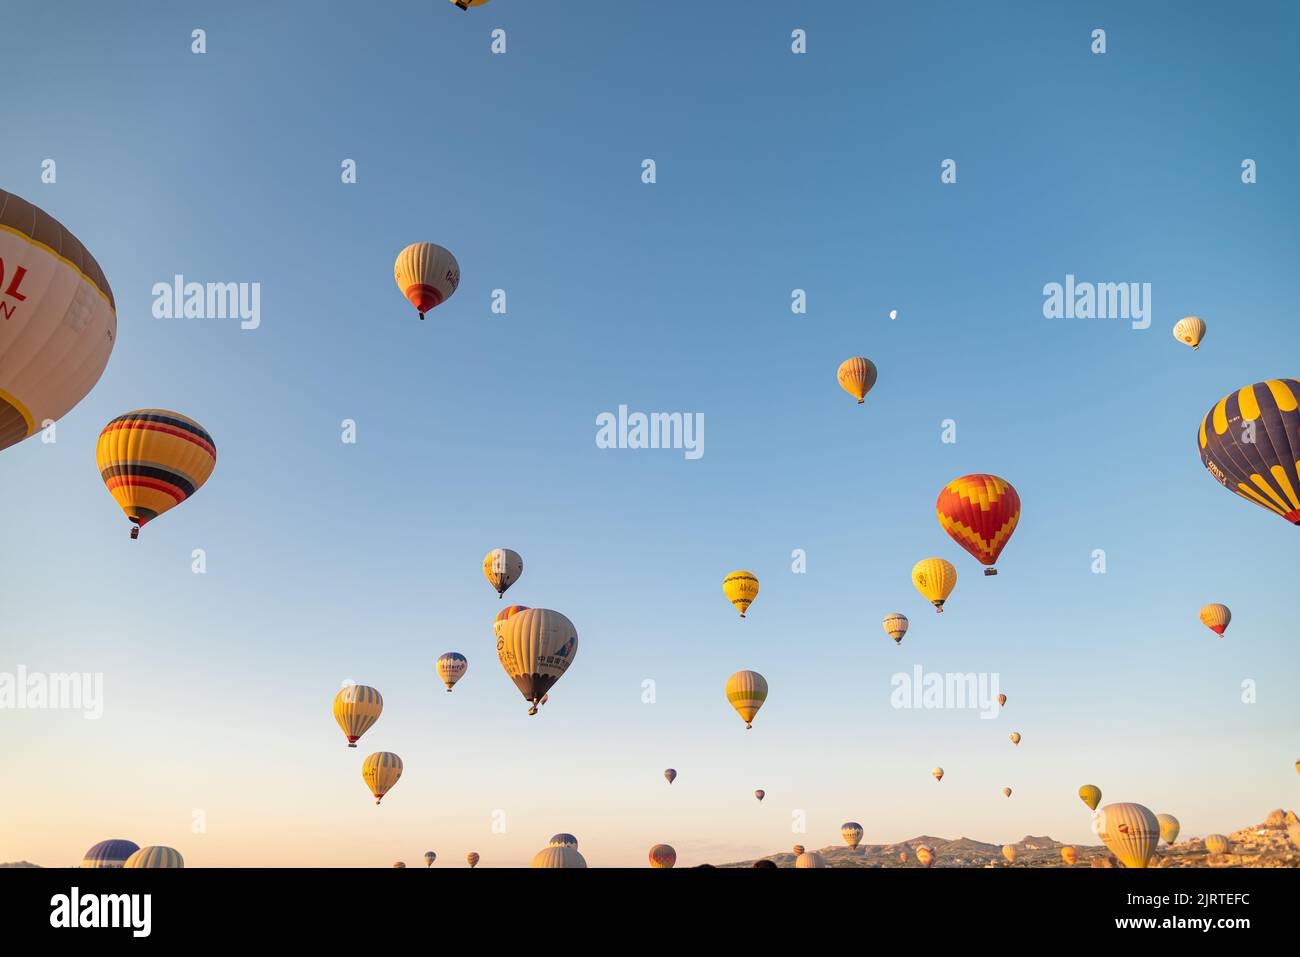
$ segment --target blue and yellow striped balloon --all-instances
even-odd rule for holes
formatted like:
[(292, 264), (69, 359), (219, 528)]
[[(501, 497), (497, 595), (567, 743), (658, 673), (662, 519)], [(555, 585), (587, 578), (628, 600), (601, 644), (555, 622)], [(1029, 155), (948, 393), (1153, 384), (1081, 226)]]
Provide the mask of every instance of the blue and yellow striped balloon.
[(1296, 472), (1300, 459), (1300, 379), (1274, 379), (1253, 384), (1226, 396), (1211, 408), (1201, 423), (1198, 438), (1201, 460), (1210, 474), (1226, 488), (1241, 497), (1273, 512), (1294, 524), (1300, 525), (1300, 475)]
[(206, 482), (215, 467), (216, 451), (212, 438), (198, 423), (179, 413), (161, 409), (144, 409), (125, 413), (112, 420), (100, 433), (96, 452), (98, 468), (106, 487), (133, 524), (131, 537), (135, 539), (143, 525), (184, 501)]

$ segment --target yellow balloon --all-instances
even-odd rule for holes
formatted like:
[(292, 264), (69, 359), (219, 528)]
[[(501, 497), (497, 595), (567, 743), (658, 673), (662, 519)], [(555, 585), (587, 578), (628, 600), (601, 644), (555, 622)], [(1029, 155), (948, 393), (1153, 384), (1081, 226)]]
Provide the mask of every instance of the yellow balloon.
[(113, 294), (99, 265), (86, 248), (52, 216), (19, 197), (0, 188), (0, 451), (41, 430), (44, 422), (58, 420), (86, 396), (100, 378), (115, 342), (117, 323)]
[(944, 604), (956, 584), (957, 572), (954, 566), (946, 560), (937, 558), (927, 558), (917, 563), (912, 570), (912, 580), (918, 591), (935, 606), (937, 612), (942, 612)]
[(883, 621), (883, 626), (887, 634), (895, 640), (896, 644), (901, 644), (902, 639), (908, 630), (909, 622), (905, 616), (898, 612), (894, 612), (887, 616)]
[(1021, 740), (1021, 734), (1018, 732), (1012, 732), (1009, 736), (1011, 743), (1018, 746)]
[(184, 861), (182, 855), (174, 849), (166, 846), (148, 846), (140, 849), (128, 857), (122, 866), (126, 869), (149, 868), (177, 869), (184, 868)]
[(1175, 844), (1180, 828), (1180, 822), (1172, 815), (1165, 813), (1157, 814), (1157, 820), (1159, 823), (1161, 838), (1169, 845)]
[(915, 849), (915, 854), (918, 862), (927, 868), (931, 866), (935, 858), (934, 850), (927, 846), (923, 845)]
[(356, 742), (378, 719), (382, 713), (383, 699), (379, 692), (373, 687), (362, 685), (347, 685), (336, 694), (333, 704), (333, 716), (348, 740), (348, 747), (355, 748)]
[(1149, 809), (1134, 803), (1107, 804), (1098, 812), (1097, 831), (1106, 846), (1116, 858), (1128, 868), (1147, 868), (1160, 838), (1160, 827), (1157, 818)]
[(1012, 845), (1004, 845), (1002, 848), (1002, 855), (1009, 863), (1014, 864), (1017, 856), (1017, 849)]
[(529, 715), (535, 715), (541, 699), (566, 672), (576, 656), (578, 641), (575, 625), (564, 615), (551, 609), (528, 608), (510, 617), (503, 625), (497, 645), (499, 659), (507, 674), (530, 704)]
[(207, 480), (215, 467), (216, 451), (212, 438), (200, 424), (182, 414), (162, 409), (140, 409), (120, 415), (108, 423), (99, 436), (96, 451), (97, 465), (106, 487), (133, 525), (131, 537), (136, 538), (142, 526), (192, 496)]
[(489, 0), (452, 0), (450, 1), (462, 10), (467, 10), (471, 7), (476, 7), (481, 6), (489, 2)]
[(363, 763), (362, 777), (376, 799), (375, 804), (380, 804), (383, 796), (396, 784), (403, 771), (403, 763), (399, 756), (391, 752), (376, 752), (368, 756)]
[(1211, 603), (1201, 607), (1199, 615), (1200, 621), (1207, 627), (1222, 637), (1231, 620), (1231, 613), (1228, 607), (1219, 603)]
[(941, 767), (936, 767), (931, 771), (932, 775), (936, 780), (941, 782), (944, 775), (944, 769)]
[(1207, 852), (1214, 854), (1225, 854), (1230, 852), (1232, 846), (1230, 839), (1221, 834), (1211, 834), (1206, 836), (1204, 841)]
[(485, 576), (501, 598), (506, 590), (521, 576), (523, 568), (522, 558), (517, 552), (506, 548), (495, 548), (488, 552), (483, 561), (483, 569)]
[(1005, 787), (1001, 790), (1004, 796), (1009, 798), (1013, 793), (1011, 787)]
[(1181, 318), (1173, 327), (1173, 336), (1195, 350), (1199, 349), (1199, 345), (1206, 333), (1206, 324), (1201, 318), (1193, 316)]
[(863, 404), (867, 393), (872, 389), (877, 380), (877, 370), (875, 364), (865, 357), (853, 357), (843, 361), (837, 370), (837, 380), (842, 388), (857, 399), (858, 404)]
[(768, 685), (763, 676), (753, 671), (744, 670), (736, 673), (728, 678), (725, 689), (728, 700), (746, 724), (747, 729), (752, 728), (752, 721), (768, 696)]
[(1079, 788), (1078, 794), (1081, 799), (1091, 810), (1095, 811), (1102, 798), (1102, 793), (1100, 789), (1094, 785), (1086, 784)]
[(531, 867), (537, 869), (559, 868), (564, 869), (583, 869), (588, 867), (584, 857), (576, 848), (568, 846), (548, 846), (537, 853), (531, 863)]
[(747, 610), (759, 592), (759, 581), (751, 572), (741, 570), (733, 572), (726, 577), (723, 584), (724, 594), (739, 612), (740, 617), (744, 618)]
[(856, 849), (860, 843), (864, 833), (862, 826), (856, 822), (845, 822), (841, 828), (841, 835), (846, 844), (851, 848)]
[(1077, 849), (1072, 846), (1065, 846), (1061, 848), (1061, 854), (1062, 858), (1066, 864), (1072, 866), (1076, 863), (1078, 858)]

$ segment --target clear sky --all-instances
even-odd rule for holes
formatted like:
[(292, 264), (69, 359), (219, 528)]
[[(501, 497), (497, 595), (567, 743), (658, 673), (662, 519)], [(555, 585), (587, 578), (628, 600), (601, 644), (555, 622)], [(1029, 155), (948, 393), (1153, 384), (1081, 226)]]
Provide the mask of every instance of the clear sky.
[[(929, 834), (1006, 842), (1030, 833), (1090, 842), (1080, 783), (1179, 816), (1188, 835), (1239, 828), (1300, 800), (1300, 661), (1295, 626), (1297, 528), (1223, 491), (1199, 463), (1199, 419), (1226, 392), (1265, 378), (1300, 375), (1295, 306), (1297, 240), (1295, 7), (1166, 3), (722, 3), (497, 1), (468, 13), (428, 0), (368, 8), (351, 4), (8, 3), (0, 43), (5, 82), (0, 184), (54, 214), (95, 253), (116, 293), (120, 338), (101, 382), (59, 425), (55, 445), (32, 439), (0, 454), (5, 529), (0, 552), (0, 670), (103, 673), (103, 719), (62, 711), (1, 711), (0, 858), (66, 866), (108, 836), (176, 846), (192, 865), (386, 866), (433, 849), (448, 866), (525, 864), (556, 830), (576, 833), (590, 865), (643, 865), (650, 844), (672, 843), (685, 865), (837, 842), (841, 821), (861, 820), (870, 844)], [(94, 441), (109, 418), (135, 407), (170, 407), (201, 421), (218, 444), (217, 470), (199, 494), (128, 541), (128, 524), (97, 478)], [(490, 621), (502, 605), (480, 572), (483, 553), (499, 544), (521, 552), (526, 570), (506, 599), (565, 612), (581, 635), (576, 661), (536, 718), (496, 662)], [(943, 533), (933, 503), (946, 481), (975, 470), (1005, 475), (1020, 490), (1024, 517), (993, 578)], [(890, 676), (914, 668), (997, 673), (1010, 702), (1001, 716), (891, 708)], [(261, 282), (261, 324), (152, 319), (152, 286), (179, 274), (198, 282)], [(1070, 273), (1085, 282), (1151, 282), (1153, 324), (1043, 318), (1043, 286)], [(704, 413), (706, 454), (596, 448), (596, 415), (618, 409)], [(450, 247), (463, 268), (459, 292), (421, 324), (392, 281), (395, 253), (423, 239)], [(329, 704), (346, 678), (380, 688), (386, 711), (355, 752), (346, 749)], [(962, 577), (940, 618), (911, 587), (912, 563), (932, 554), (955, 562)], [(766, 675), (771, 696), (748, 733), (722, 695), (726, 676), (746, 667)], [(369, 750), (400, 753), (406, 774), (378, 809), (358, 773)], [(836, 366), (853, 354), (873, 358), (880, 381), (861, 407), (836, 386)], [(743, 622), (720, 593), (723, 576), (740, 567), (757, 573), (763, 590)], [(470, 671), (450, 696), (435, 679), (434, 659), (448, 649), (466, 654)], [(1174, 341), (1170, 327), (1192, 313), (1210, 325), (1199, 353)], [(1204, 602), (1226, 602), (1235, 616), (1223, 641), (1197, 622)], [(900, 649), (879, 624), (896, 609), (913, 621)], [(808, 54), (790, 53), (792, 29), (808, 30)], [(1242, 159), (1258, 161), (1258, 184), (1241, 184)], [(192, 29), (207, 30), (207, 54), (190, 53)], [(491, 314), (491, 290), (506, 290), (508, 314)], [(808, 314), (791, 314), (794, 288), (807, 290)], [(940, 184), (940, 163), (957, 161), (957, 184)], [(1105, 55), (1089, 52), (1095, 27), (1108, 31)], [(343, 160), (357, 161), (358, 184), (340, 183)], [(356, 445), (340, 442), (342, 420), (357, 421)], [(57, 184), (39, 181), (43, 160), (57, 161)], [(507, 31), (508, 53), (488, 49), (496, 27)], [(657, 184), (641, 183), (643, 159), (657, 161)]]

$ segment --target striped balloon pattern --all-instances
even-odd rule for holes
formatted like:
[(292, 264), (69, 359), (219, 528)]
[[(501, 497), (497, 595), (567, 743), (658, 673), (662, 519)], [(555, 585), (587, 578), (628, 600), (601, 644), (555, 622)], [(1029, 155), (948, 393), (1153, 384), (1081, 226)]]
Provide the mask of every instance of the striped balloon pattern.
[(437, 673), (446, 686), (446, 691), (451, 692), (455, 684), (466, 673), (468, 665), (466, 657), (458, 652), (449, 652), (441, 655), (437, 660), (436, 665)]
[(886, 632), (897, 644), (901, 645), (901, 641), (907, 632), (909, 625), (908, 619), (901, 612), (894, 612), (887, 616), (883, 621), (883, 626)]
[(85, 868), (121, 868), (129, 857), (139, 850), (139, 846), (132, 841), (121, 839), (112, 839), (98, 842), (86, 852), (80, 867)]
[(457, 289), (460, 279), (460, 268), (454, 255), (444, 247), (429, 242), (418, 242), (405, 247), (397, 256), (394, 267), (395, 280), (404, 295), (417, 309), (420, 319), (424, 319), (426, 313), (448, 299)]
[(988, 568), (984, 574), (997, 574), (992, 567), (1018, 524), (1021, 511), (1021, 502), (1018, 493), (1007, 481), (997, 476), (982, 473), (963, 476), (950, 482), (939, 494), (936, 507), (938, 521), (950, 537)]
[(1199, 614), (1200, 621), (1207, 627), (1222, 637), (1231, 621), (1231, 612), (1227, 606), (1219, 603), (1211, 603), (1202, 607)]
[(1300, 524), (1300, 475), (1296, 472), (1300, 461), (1300, 379), (1275, 379), (1253, 384), (1224, 397), (1207, 412), (1201, 424), (1198, 437), (1201, 460), (1211, 475), (1227, 489), (1295, 524)]
[(123, 865), (124, 868), (179, 869), (185, 867), (182, 855), (175, 849), (164, 846), (149, 846), (140, 849), (131, 855)]
[(843, 360), (837, 371), (837, 380), (840, 386), (857, 400), (858, 404), (864, 404), (866, 395), (875, 385), (878, 375), (876, 366), (869, 358), (859, 356)]
[(677, 856), (674, 848), (665, 844), (656, 844), (649, 850), (649, 863), (652, 868), (660, 869), (671, 868), (675, 865)]
[(739, 612), (740, 617), (744, 618), (746, 613), (759, 591), (759, 581), (753, 573), (741, 570), (730, 573), (724, 580), (723, 586), (724, 594)]
[(1206, 836), (1204, 843), (1207, 851), (1212, 854), (1225, 854), (1230, 852), (1232, 844), (1229, 838), (1221, 834), (1211, 834)]
[(363, 763), (362, 772), (363, 780), (374, 796), (376, 805), (380, 804), (383, 798), (399, 780), (403, 770), (403, 762), (399, 756), (391, 752), (376, 752), (369, 755)]
[(333, 713), (336, 721), (347, 738), (348, 747), (355, 748), (355, 743), (378, 719), (382, 713), (383, 699), (377, 689), (363, 685), (347, 685), (336, 694), (333, 704)]
[(499, 640), (501, 637), (501, 631), (506, 621), (511, 617), (519, 612), (527, 610), (528, 606), (518, 605), (511, 605), (501, 610), (495, 617), (493, 625), (494, 636)]
[(584, 857), (574, 846), (554, 844), (539, 851), (534, 857), (531, 863), (531, 868), (541, 868), (584, 869), (588, 866)]
[(817, 851), (805, 851), (796, 858), (795, 864), (795, 868), (824, 868), (828, 866), (823, 855)]
[(756, 672), (746, 670), (737, 672), (728, 678), (725, 688), (726, 695), (729, 702), (745, 722), (747, 730), (752, 728), (752, 721), (768, 696), (768, 686), (764, 677)]
[(120, 415), (106, 425), (99, 437), (96, 454), (100, 475), (110, 493), (133, 524), (132, 537), (148, 522), (189, 498), (206, 482), (215, 467), (216, 452), (212, 437), (197, 422), (179, 413), (161, 409), (142, 409)]
[(549, 609), (529, 608), (509, 618), (503, 627), (497, 646), (499, 659), (507, 674), (530, 704), (529, 715), (535, 715), (541, 699), (565, 673), (575, 658), (578, 641), (575, 626), (565, 615)]
[(1160, 836), (1160, 825), (1156, 815), (1144, 806), (1133, 803), (1118, 803), (1103, 806), (1097, 815), (1096, 825), (1097, 831), (1103, 842), (1115, 857), (1128, 868), (1146, 868), (1155, 852)]

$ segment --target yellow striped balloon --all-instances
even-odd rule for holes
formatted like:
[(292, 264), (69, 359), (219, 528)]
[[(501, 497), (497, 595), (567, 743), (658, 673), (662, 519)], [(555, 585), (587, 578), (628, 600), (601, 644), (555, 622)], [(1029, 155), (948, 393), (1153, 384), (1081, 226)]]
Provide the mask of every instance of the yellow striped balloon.
[(656, 844), (649, 850), (649, 861), (651, 868), (660, 869), (668, 869), (674, 867), (677, 855), (674, 848), (665, 844)]
[(1096, 829), (1103, 842), (1115, 857), (1128, 868), (1146, 868), (1155, 852), (1160, 836), (1160, 826), (1155, 814), (1145, 807), (1134, 803), (1118, 803), (1104, 806), (1097, 814)]
[(843, 360), (837, 371), (837, 380), (840, 386), (861, 404), (865, 403), (865, 396), (872, 388), (877, 380), (877, 369), (873, 362), (865, 357), (858, 356)]
[(541, 699), (565, 673), (575, 658), (578, 639), (575, 626), (565, 615), (549, 609), (528, 608), (509, 618), (502, 627), (497, 646), (499, 659), (508, 676), (530, 704), (528, 715), (535, 715)]
[(177, 869), (184, 868), (184, 861), (182, 855), (174, 849), (166, 846), (147, 846), (133, 853), (122, 866), (127, 869), (142, 868), (158, 868)]
[(1199, 349), (1199, 345), (1206, 333), (1206, 324), (1201, 318), (1193, 316), (1181, 318), (1172, 329), (1174, 337), (1185, 344), (1190, 346), (1195, 350)]
[(1221, 834), (1211, 834), (1206, 836), (1204, 842), (1207, 851), (1212, 854), (1225, 854), (1230, 852), (1232, 845), (1230, 839)]
[(847, 822), (841, 825), (841, 835), (847, 846), (854, 849), (858, 848), (864, 833), (862, 826), (856, 822)]
[(495, 548), (488, 552), (483, 561), (483, 569), (485, 576), (501, 598), (506, 590), (522, 575), (523, 565), (521, 556), (515, 551), (505, 548)]
[(333, 704), (333, 716), (347, 738), (348, 747), (355, 748), (356, 742), (378, 719), (382, 713), (383, 699), (379, 692), (373, 687), (353, 684), (344, 687), (336, 694)]
[(1211, 603), (1201, 607), (1199, 615), (1200, 621), (1208, 628), (1222, 637), (1231, 620), (1231, 612), (1227, 606), (1219, 603)]
[(746, 723), (746, 729), (752, 728), (752, 721), (768, 696), (768, 685), (763, 676), (753, 671), (746, 670), (737, 672), (728, 678), (725, 688), (728, 701)]
[(759, 581), (751, 572), (741, 570), (730, 573), (724, 580), (723, 586), (724, 594), (737, 610), (743, 619), (747, 610), (759, 592)]
[(395, 280), (404, 295), (417, 309), (420, 319), (424, 319), (426, 313), (448, 299), (457, 289), (460, 279), (460, 269), (455, 256), (445, 248), (434, 243), (421, 242), (409, 245), (398, 254), (394, 267)]
[(43, 429), (43, 423), (60, 419), (88, 394), (100, 378), (115, 343), (117, 321), (112, 291), (97, 261), (73, 235), (47, 212), (0, 188), (0, 451)]
[(136, 538), (142, 526), (189, 498), (206, 482), (215, 467), (216, 452), (212, 437), (198, 423), (182, 414), (162, 409), (140, 409), (120, 415), (107, 424), (99, 436), (96, 453), (100, 475), (110, 493), (133, 524), (131, 538)]
[(1078, 859), (1078, 853), (1075, 847), (1066, 845), (1061, 848), (1061, 856), (1063, 860), (1067, 865), (1072, 866), (1076, 864)]
[(957, 581), (957, 572), (954, 566), (946, 560), (938, 558), (928, 558), (917, 562), (912, 571), (912, 578), (914, 585), (921, 594), (934, 605), (936, 611), (941, 613), (945, 602), (951, 593)]
[(896, 645), (901, 645), (901, 641), (908, 629), (909, 625), (908, 619), (901, 612), (895, 612), (887, 615), (883, 621), (883, 626), (887, 634), (896, 641)]
[(1017, 849), (1012, 845), (1004, 845), (1001, 850), (1003, 856), (1010, 864), (1014, 864), (1017, 857)]
[(828, 866), (823, 855), (819, 852), (815, 851), (806, 851), (797, 857), (795, 864), (795, 868), (824, 868)]
[(1177, 818), (1172, 815), (1165, 813), (1156, 815), (1160, 830), (1160, 836), (1169, 846), (1175, 843), (1180, 830), (1180, 823)]
[(792, 849), (794, 856), (797, 857), (805, 852), (805, 847), (800, 844), (795, 844)]
[(391, 752), (376, 752), (369, 755), (363, 763), (362, 772), (363, 779), (375, 798), (375, 804), (380, 804), (383, 798), (399, 780), (403, 770), (403, 763), (399, 756)]
[(1230, 491), (1276, 514), (1294, 524), (1300, 524), (1300, 379), (1276, 379), (1253, 384), (1223, 397), (1207, 412), (1200, 426), (1198, 438), (1202, 463), (1214, 478)]
[(541, 850), (534, 857), (531, 863), (531, 867), (537, 869), (557, 868), (562, 869), (584, 869), (588, 866), (584, 857), (575, 847), (551, 845)]

